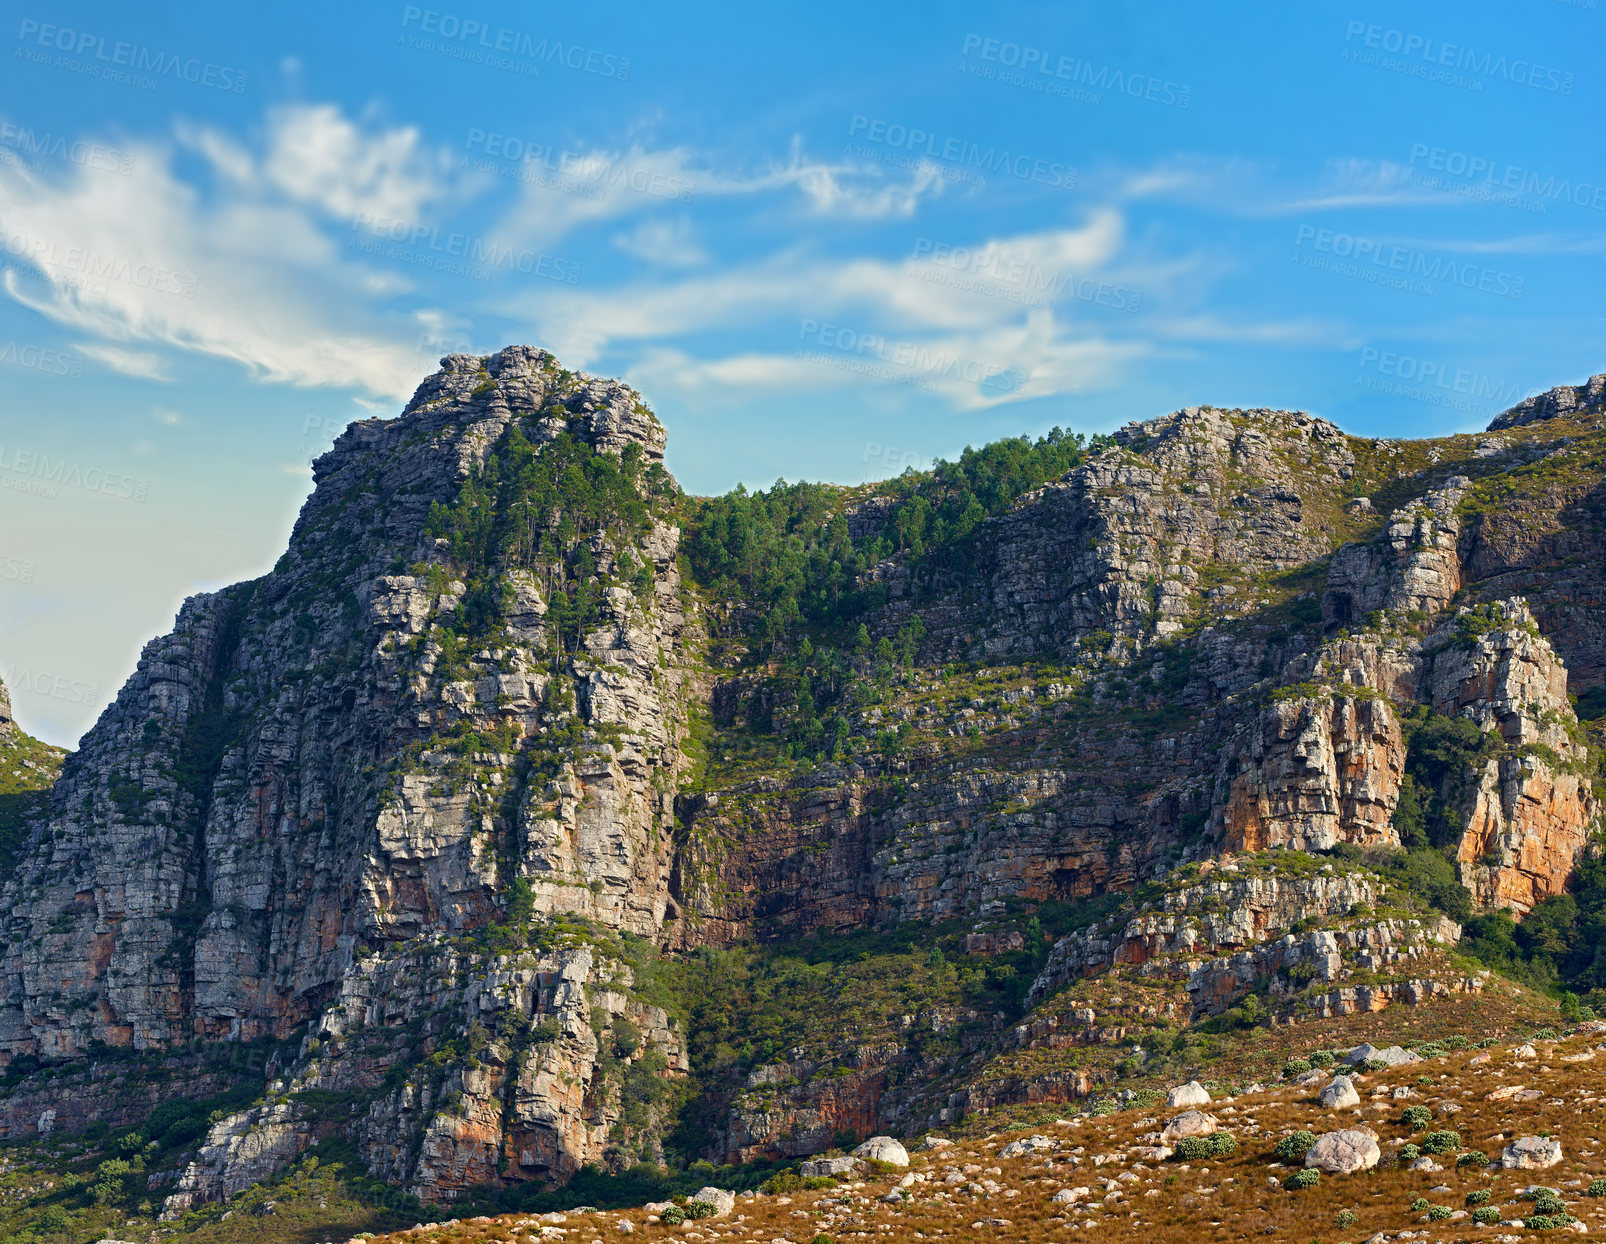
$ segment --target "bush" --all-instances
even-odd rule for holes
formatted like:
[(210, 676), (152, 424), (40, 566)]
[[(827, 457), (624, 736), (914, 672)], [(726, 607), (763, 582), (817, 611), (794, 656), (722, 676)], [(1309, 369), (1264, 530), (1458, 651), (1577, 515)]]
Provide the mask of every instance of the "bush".
[(828, 1234), (820, 1231), (810, 1242), (810, 1244), (835, 1244), (833, 1237)]
[(1314, 1168), (1303, 1168), (1288, 1176), (1283, 1182), (1283, 1188), (1292, 1191), (1307, 1189), (1317, 1186), (1320, 1181), (1320, 1172)]
[(1432, 1111), (1425, 1105), (1413, 1105), (1406, 1108), (1402, 1113), (1401, 1122), (1413, 1130), (1420, 1130), (1428, 1125), (1432, 1119)]
[(1465, 1204), (1468, 1208), (1472, 1208), (1488, 1204), (1491, 1198), (1490, 1189), (1479, 1189), (1468, 1193), (1465, 1199)]
[(1307, 1056), (1308, 1060), (1312, 1067), (1326, 1068), (1333, 1065), (1338, 1059), (1331, 1051), (1315, 1051)]
[(1534, 1214), (1524, 1219), (1524, 1226), (1530, 1230), (1545, 1230), (1558, 1229), (1568, 1224), (1569, 1216), (1564, 1213), (1559, 1215)]
[(1352, 1210), (1346, 1209), (1338, 1212), (1334, 1218), (1334, 1225), (1341, 1229), (1345, 1229), (1355, 1224), (1358, 1220), (1358, 1215)]
[(1486, 1206), (1473, 1211), (1471, 1216), (1474, 1222), (1483, 1225), (1491, 1225), (1500, 1221), (1501, 1212), (1498, 1208)]
[(1435, 1204), (1429, 1206), (1427, 1210), (1427, 1216), (1430, 1221), (1442, 1221), (1449, 1218), (1452, 1212), (1449, 1207), (1442, 1205)]
[(1417, 1144), (1409, 1143), (1402, 1147), (1399, 1156), (1399, 1160), (1403, 1163), (1408, 1164), (1417, 1160), (1421, 1155), (1421, 1149)]
[(689, 1219), (701, 1219), (716, 1216), (718, 1212), (717, 1206), (705, 1201), (691, 1200), (685, 1208), (685, 1216)]
[(1237, 1153), (1239, 1146), (1232, 1132), (1221, 1131), (1213, 1134), (1209, 1138), (1211, 1151), (1209, 1156), (1219, 1158), (1230, 1157)]
[(1361, 1063), (1361, 1070), (1371, 1073), (1376, 1073), (1388, 1070), (1390, 1064), (1380, 1059), (1374, 1058), (1370, 1058)]
[(665, 1225), (674, 1226), (680, 1225), (685, 1221), (687, 1216), (686, 1211), (677, 1206), (672, 1205), (661, 1212), (660, 1217), (660, 1222)]
[(1420, 1144), (1423, 1153), (1436, 1155), (1455, 1152), (1461, 1145), (1461, 1139), (1458, 1132), (1445, 1130), (1427, 1133)]
[(1282, 1076), (1289, 1078), (1302, 1074), (1312, 1069), (1312, 1064), (1309, 1060), (1301, 1058), (1288, 1059), (1282, 1067)]
[(1409, 1205), (1409, 1211), (1413, 1213), (1420, 1213), (1426, 1211), (1429, 1207), (1429, 1202), (1424, 1197), (1418, 1197)]
[(1173, 1156), (1182, 1161), (1197, 1161), (1210, 1157), (1213, 1153), (1211, 1142), (1214, 1136), (1189, 1136), (1178, 1141), (1173, 1151)]
[(1606, 1179), (1597, 1178), (1590, 1183), (1586, 1194), (1592, 1197), (1599, 1197), (1606, 1196)]
[(1473, 1166), (1485, 1167), (1489, 1165), (1490, 1160), (1486, 1153), (1480, 1150), (1468, 1150), (1457, 1156), (1456, 1167)]
[(1279, 1139), (1274, 1150), (1274, 1156), (1280, 1161), (1286, 1163), (1302, 1162), (1310, 1149), (1315, 1145), (1317, 1138), (1311, 1131), (1299, 1131)]
[(1553, 1216), (1566, 1214), (1566, 1203), (1559, 1197), (1546, 1191), (1540, 1193), (1534, 1197), (1534, 1209), (1537, 1214)]

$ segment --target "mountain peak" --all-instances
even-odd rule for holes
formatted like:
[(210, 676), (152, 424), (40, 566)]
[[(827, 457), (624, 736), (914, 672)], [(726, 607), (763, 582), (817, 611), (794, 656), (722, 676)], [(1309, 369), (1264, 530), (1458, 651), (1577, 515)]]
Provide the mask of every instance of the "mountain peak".
[(1494, 418), (1488, 426), (1488, 431), (1498, 431), (1585, 411), (1592, 407), (1599, 410), (1606, 395), (1606, 373), (1593, 375), (1585, 384), (1576, 386), (1562, 385), (1525, 399)]

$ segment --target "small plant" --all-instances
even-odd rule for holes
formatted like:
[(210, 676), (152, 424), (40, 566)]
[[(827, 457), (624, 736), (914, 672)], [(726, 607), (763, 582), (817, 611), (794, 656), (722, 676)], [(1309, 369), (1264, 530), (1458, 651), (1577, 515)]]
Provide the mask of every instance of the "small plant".
[(680, 1225), (685, 1221), (687, 1216), (686, 1211), (675, 1205), (671, 1205), (660, 1213), (659, 1217), (662, 1224), (672, 1226)]
[(1448, 1206), (1435, 1204), (1429, 1206), (1427, 1210), (1427, 1217), (1429, 1221), (1442, 1221), (1449, 1218), (1452, 1212)]
[(810, 1244), (835, 1244), (833, 1237), (824, 1232), (819, 1232), (810, 1242)]
[(1358, 1215), (1352, 1210), (1346, 1209), (1338, 1212), (1334, 1218), (1334, 1225), (1342, 1230), (1354, 1225), (1358, 1220)]
[(1606, 1196), (1606, 1178), (1598, 1178), (1591, 1181), (1587, 1191), (1587, 1195), (1593, 1197), (1601, 1197)]
[(1314, 1168), (1303, 1168), (1288, 1176), (1283, 1182), (1283, 1187), (1291, 1192), (1316, 1187), (1320, 1181), (1320, 1172)]
[(1417, 1160), (1421, 1155), (1421, 1149), (1416, 1143), (1408, 1143), (1401, 1148), (1399, 1159), (1402, 1162), (1408, 1164)]
[(1428, 1125), (1432, 1120), (1432, 1112), (1426, 1105), (1413, 1105), (1406, 1108), (1402, 1113), (1401, 1122), (1413, 1130), (1420, 1130)]
[(1461, 1139), (1458, 1132), (1449, 1130), (1442, 1130), (1427, 1133), (1420, 1144), (1422, 1152), (1428, 1154), (1442, 1154), (1455, 1152), (1461, 1145)]
[(1317, 1138), (1312, 1132), (1302, 1130), (1281, 1138), (1275, 1146), (1274, 1155), (1279, 1161), (1286, 1163), (1302, 1162), (1310, 1149), (1316, 1144)]
[(1466, 1151), (1458, 1155), (1456, 1162), (1457, 1167), (1475, 1166), (1486, 1167), (1490, 1164), (1490, 1159), (1484, 1151), (1474, 1149)]
[(1500, 1221), (1501, 1212), (1497, 1207), (1486, 1206), (1474, 1210), (1471, 1216), (1474, 1222), (1483, 1225), (1491, 1225)]
[(715, 1216), (718, 1212), (717, 1206), (707, 1201), (691, 1200), (685, 1208), (685, 1216), (689, 1219), (701, 1219)]
[(1429, 1202), (1424, 1197), (1418, 1197), (1410, 1204), (1409, 1209), (1411, 1213), (1420, 1213), (1426, 1211), (1429, 1207)]
[(1335, 1055), (1329, 1051), (1315, 1051), (1307, 1056), (1308, 1060), (1313, 1067), (1325, 1068), (1333, 1065), (1337, 1060)]
[(1469, 1209), (1488, 1204), (1491, 1198), (1490, 1189), (1479, 1189), (1468, 1193), (1465, 1199), (1465, 1204)]
[(1211, 1152), (1209, 1156), (1220, 1158), (1229, 1157), (1237, 1153), (1239, 1147), (1235, 1137), (1231, 1132), (1222, 1131), (1214, 1134), (1208, 1138), (1211, 1143)]
[(1368, 1058), (1361, 1064), (1361, 1070), (1371, 1073), (1376, 1073), (1384, 1071), (1389, 1068), (1390, 1064), (1378, 1058)]
[(1200, 1161), (1213, 1155), (1212, 1143), (1214, 1136), (1189, 1136), (1178, 1141), (1173, 1152), (1174, 1157), (1182, 1161)]
[(1568, 1224), (1569, 1216), (1564, 1213), (1560, 1215), (1533, 1214), (1523, 1220), (1525, 1227), (1530, 1230), (1547, 1230), (1558, 1229)]
[(1284, 1063), (1282, 1070), (1282, 1075), (1287, 1078), (1292, 1078), (1312, 1069), (1312, 1064), (1308, 1059), (1300, 1058), (1293, 1058)]
[(1566, 1204), (1560, 1197), (1547, 1191), (1542, 1191), (1533, 1198), (1534, 1209), (1537, 1214), (1553, 1216), (1566, 1214)]

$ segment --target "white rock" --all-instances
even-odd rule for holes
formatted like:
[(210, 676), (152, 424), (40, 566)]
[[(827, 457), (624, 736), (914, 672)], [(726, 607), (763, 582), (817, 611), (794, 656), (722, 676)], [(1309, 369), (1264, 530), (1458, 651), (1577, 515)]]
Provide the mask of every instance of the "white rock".
[(858, 1159), (851, 1157), (825, 1157), (812, 1159), (803, 1163), (800, 1168), (800, 1174), (805, 1178), (822, 1176), (835, 1177), (852, 1173), (861, 1165)]
[(1305, 1167), (1313, 1167), (1334, 1174), (1346, 1174), (1375, 1167), (1381, 1156), (1376, 1138), (1371, 1132), (1360, 1129), (1345, 1129), (1322, 1135), (1306, 1155)]
[(861, 1144), (853, 1150), (854, 1156), (904, 1167), (909, 1166), (909, 1157), (903, 1145), (890, 1136), (875, 1136)]
[(706, 1186), (688, 1199), (692, 1201), (700, 1201), (713, 1205), (716, 1211), (715, 1216), (723, 1216), (730, 1213), (733, 1209), (735, 1204), (735, 1195), (731, 1192), (710, 1186)]
[(1544, 1169), (1558, 1164), (1563, 1156), (1561, 1144), (1558, 1139), (1535, 1136), (1519, 1137), (1502, 1151), (1502, 1165), (1507, 1169)]
[(1391, 1067), (1420, 1061), (1420, 1056), (1397, 1045), (1380, 1049), (1368, 1043), (1364, 1043), (1351, 1051), (1345, 1058), (1345, 1062), (1352, 1066), (1359, 1066), (1370, 1060), (1376, 1059)]
[(1213, 1116), (1194, 1110), (1189, 1110), (1167, 1121), (1161, 1133), (1162, 1144), (1173, 1145), (1178, 1140), (1191, 1136), (1199, 1136), (1212, 1134), (1218, 1130), (1218, 1122)]
[(1350, 1108), (1360, 1105), (1360, 1098), (1351, 1080), (1345, 1076), (1335, 1076), (1331, 1082), (1323, 1089), (1320, 1095), (1321, 1105), (1330, 1110), (1337, 1110)]
[(1054, 1142), (1050, 1138), (1040, 1135), (1015, 1141), (1010, 1143), (1000, 1150), (998, 1157), (1002, 1159), (1019, 1157), (1039, 1151), (1050, 1150), (1054, 1147)]
[(1172, 1087), (1168, 1092), (1166, 1103), (1167, 1109), (1176, 1109), (1200, 1106), (1211, 1102), (1210, 1094), (1196, 1079), (1183, 1085)]
[(1084, 1186), (1062, 1189), (1051, 1198), (1051, 1204), (1072, 1204), (1090, 1195), (1090, 1189)]

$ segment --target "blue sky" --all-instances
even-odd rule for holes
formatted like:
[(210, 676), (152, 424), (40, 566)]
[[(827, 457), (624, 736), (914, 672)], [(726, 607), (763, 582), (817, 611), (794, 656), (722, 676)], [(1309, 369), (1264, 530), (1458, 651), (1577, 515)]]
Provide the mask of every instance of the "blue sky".
[(0, 20), (0, 663), (24, 725), (54, 742), (74, 743), (188, 593), (263, 572), (276, 558), (311, 479), (307, 464), (351, 418), (394, 414), (441, 353), (528, 342), (551, 347), (569, 366), (630, 379), (670, 427), (670, 468), (697, 493), (800, 477), (858, 482), (998, 437), (1060, 425), (1091, 433), (1195, 403), (1306, 408), (1362, 435), (1430, 435), (1476, 427), (1526, 393), (1604, 369), (1606, 100), (1592, 65), (1606, 37), (1599, 0), (1403, 5), (1000, 4), (741, 6), (729, 4), (164, 6), (4, 3)]

